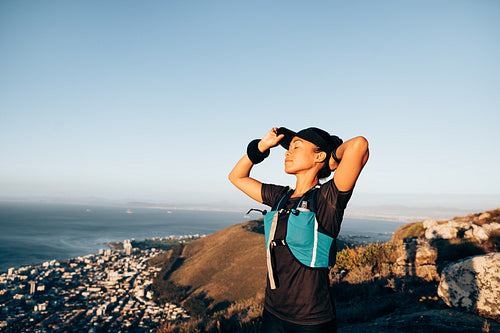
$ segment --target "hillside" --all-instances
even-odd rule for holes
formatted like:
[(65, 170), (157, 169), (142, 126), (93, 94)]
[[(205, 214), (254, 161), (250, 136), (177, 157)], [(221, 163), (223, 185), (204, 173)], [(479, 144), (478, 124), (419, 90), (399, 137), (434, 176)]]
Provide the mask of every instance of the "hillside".
[[(183, 290), (181, 298), (190, 299), (194, 298), (201, 299), (209, 309), (224, 307), (224, 304), (248, 299), (264, 293), (266, 270), (264, 239), (262, 222), (257, 220), (234, 225), (215, 233), (186, 244), (175, 260), (171, 258), (173, 254), (172, 250), (162, 259), (164, 262), (171, 261), (171, 269), (161, 272), (163, 280), (166, 280)], [(157, 284), (165, 282), (159, 279)]]
[(232, 226), (186, 245), (182, 255), (184, 259), (182, 264), (171, 276), (171, 281), (182, 286), (189, 286), (194, 294), (205, 293), (207, 298), (214, 300), (214, 304), (226, 301), (233, 302), (253, 297), (258, 293), (264, 291), (266, 266), (265, 258), (264, 237), (263, 233), (259, 233), (260, 229), (257, 221), (252, 221)]
[[(495, 331), (500, 329), (500, 323), (487, 317), (496, 319), (494, 315), (478, 316), (476, 311), (464, 311), (448, 306), (438, 293), (438, 287), (443, 269), (449, 264), (470, 256), (500, 252), (500, 209), (452, 219), (448, 221), (427, 220), (406, 225), (397, 229), (391, 242), (344, 248), (339, 246), (336, 266), (331, 272), (332, 287), (335, 291), (339, 332), (345, 333), (356, 332), (398, 332), (403, 329), (408, 332), (436, 331), (445, 332)], [(262, 296), (265, 286), (266, 267), (263, 228), (261, 219), (235, 225), (170, 251), (156, 263), (163, 261), (163, 269), (153, 286), (159, 294), (168, 291), (163, 300), (171, 300), (176, 297), (190, 312), (195, 318), (177, 329), (168, 324), (163, 332), (206, 331), (248, 332), (258, 330), (262, 308)]]

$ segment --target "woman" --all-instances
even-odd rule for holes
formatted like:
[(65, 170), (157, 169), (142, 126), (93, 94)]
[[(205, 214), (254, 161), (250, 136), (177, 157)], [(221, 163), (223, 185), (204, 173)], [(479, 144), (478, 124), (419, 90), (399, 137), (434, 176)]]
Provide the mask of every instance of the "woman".
[[(234, 185), (256, 201), (270, 206), (273, 210), (264, 216), (268, 273), (262, 326), (264, 332), (336, 332), (336, 322), (334, 302), (330, 294), (329, 269), (335, 263), (336, 245), (335, 241), (340, 229), (344, 211), (357, 179), (369, 156), (367, 139), (360, 137), (356, 137), (343, 143), (341, 139), (317, 128), (308, 128), (296, 133), (283, 127), (271, 129), (262, 139), (252, 141), (248, 146), (246, 155), (238, 162), (229, 175), (229, 179)], [(280, 144), (287, 149), (285, 156), (285, 172), (297, 176), (295, 189), (276, 185), (264, 184), (250, 177), (250, 172), (254, 164), (262, 162), (269, 154), (270, 149)], [(327, 177), (335, 170), (332, 180), (320, 185), (319, 180)]]

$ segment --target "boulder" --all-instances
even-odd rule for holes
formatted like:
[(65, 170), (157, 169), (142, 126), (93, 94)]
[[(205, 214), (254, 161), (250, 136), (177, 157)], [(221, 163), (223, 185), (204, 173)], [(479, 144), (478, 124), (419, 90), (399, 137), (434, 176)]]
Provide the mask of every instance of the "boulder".
[(491, 223), (487, 224), (484, 224), (482, 227), (488, 235), (489, 236), (494, 235), (492, 234), (500, 232), (500, 223)]
[(453, 239), (458, 237), (458, 234), (459, 230), (455, 225), (450, 222), (450, 223), (434, 225), (426, 229), (425, 234), (425, 238), (430, 239)]
[(463, 239), (474, 239), (483, 242), (489, 239), (492, 232), (500, 230), (500, 223), (490, 223), (481, 225), (474, 224), (471, 222), (453, 220), (443, 224), (424, 223), (424, 227), (426, 227), (425, 236), (428, 239), (454, 239), (458, 238)]
[(438, 222), (436, 220), (432, 219), (425, 219), (423, 222), (423, 226), (426, 230), (427, 229), (434, 226), (438, 225)]
[(491, 213), (487, 212), (485, 212), (481, 214), (478, 218), (478, 220), (486, 220), (491, 218), (492, 217)]
[(441, 275), (441, 280), (438, 289), (438, 294), (448, 306), (459, 309), (475, 312), (483, 316), (495, 319), (500, 319), (500, 253), (496, 252), (483, 255), (466, 258), (453, 263), (444, 268)]

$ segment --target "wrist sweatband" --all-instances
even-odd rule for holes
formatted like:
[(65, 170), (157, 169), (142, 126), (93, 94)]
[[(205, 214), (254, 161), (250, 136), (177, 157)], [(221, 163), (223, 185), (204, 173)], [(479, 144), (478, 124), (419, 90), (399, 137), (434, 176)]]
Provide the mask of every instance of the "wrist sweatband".
[(331, 154), (333, 159), (338, 163), (342, 162), (341, 161), (336, 155), (337, 148), (335, 148), (332, 152)]
[(249, 158), (253, 164), (257, 164), (261, 162), (270, 155), (270, 150), (266, 150), (265, 152), (261, 152), (258, 148), (258, 144), (260, 141), (260, 139), (255, 139), (248, 144), (247, 150), (247, 154)]

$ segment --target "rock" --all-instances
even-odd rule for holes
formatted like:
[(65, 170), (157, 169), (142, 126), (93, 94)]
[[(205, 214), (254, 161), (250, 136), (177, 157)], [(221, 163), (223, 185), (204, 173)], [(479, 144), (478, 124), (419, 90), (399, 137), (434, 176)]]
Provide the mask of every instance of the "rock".
[(434, 226), (438, 225), (438, 222), (436, 220), (432, 219), (426, 219), (423, 221), (423, 225), (425, 229), (427, 229)]
[(415, 256), (415, 265), (417, 266), (428, 265), (433, 265), (436, 263), (437, 255), (437, 249), (429, 244), (429, 242), (420, 240), (417, 243), (417, 248)]
[(441, 275), (441, 281), (438, 288), (438, 294), (448, 306), (477, 313), (483, 316), (495, 319), (500, 319), (500, 253), (496, 252), (478, 256), (471, 257), (460, 260), (445, 267)]
[(494, 235), (492, 234), (496, 233), (500, 232), (500, 223), (496, 223), (496, 222), (494, 223), (484, 224), (482, 227), (488, 235), (489, 236)]
[(474, 224), (464, 233), (464, 238), (473, 239), (479, 240), (479, 241), (483, 242), (489, 239), (491, 235), (492, 235), (496, 232), (500, 232), (500, 224), (498, 223), (487, 223), (489, 224), (484, 224), (481, 226)]
[(479, 221), (487, 219), (490, 219), (491, 218), (491, 214), (488, 212), (484, 212), (486, 213), (482, 213), (478, 218)]
[(425, 234), (425, 238), (430, 239), (450, 239), (457, 238), (458, 234), (458, 230), (453, 224), (452, 226), (451, 222), (446, 224), (436, 225), (432, 226), (426, 229)]
[(437, 273), (437, 269), (435, 265), (437, 257), (437, 249), (429, 244), (429, 242), (424, 239), (411, 238), (413, 239), (407, 239), (404, 244), (405, 253), (396, 260), (397, 267), (395, 269), (397, 274), (402, 276), (405, 275), (409, 275), (419, 277), (427, 281), (439, 280), (439, 274)]

